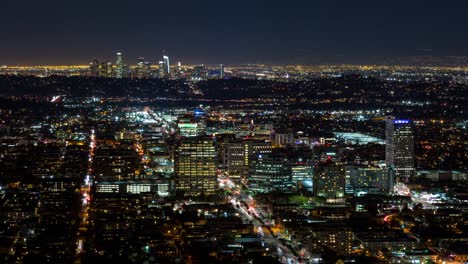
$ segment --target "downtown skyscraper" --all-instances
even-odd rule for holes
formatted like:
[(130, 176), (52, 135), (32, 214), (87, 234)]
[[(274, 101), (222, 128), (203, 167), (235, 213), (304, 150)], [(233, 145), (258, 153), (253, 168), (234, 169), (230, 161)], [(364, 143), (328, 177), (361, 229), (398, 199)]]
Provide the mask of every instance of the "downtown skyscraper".
[(414, 139), (412, 123), (410, 120), (402, 119), (395, 119), (389, 117), (386, 121), (386, 166), (395, 171), (395, 177), (402, 178), (407, 178), (413, 175), (414, 171)]
[(123, 53), (119, 52), (115, 55), (117, 56), (116, 61), (116, 78), (123, 78), (124, 72), (124, 68), (122, 54)]
[(219, 75), (220, 79), (223, 79), (224, 77), (224, 65), (222, 64), (220, 64), (220, 71)]
[(169, 57), (165, 55), (163, 57), (163, 70), (164, 76), (169, 76), (170, 72), (170, 64)]

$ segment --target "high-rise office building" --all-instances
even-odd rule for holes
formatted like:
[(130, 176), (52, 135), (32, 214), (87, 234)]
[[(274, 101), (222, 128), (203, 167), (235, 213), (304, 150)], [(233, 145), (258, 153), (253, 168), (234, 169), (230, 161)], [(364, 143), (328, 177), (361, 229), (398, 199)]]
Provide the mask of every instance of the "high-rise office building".
[(99, 65), (99, 72), (98, 76), (101, 77), (106, 77), (107, 75), (107, 63), (105, 62), (101, 62)]
[(151, 63), (149, 62), (144, 62), (144, 78), (150, 78), (152, 76)]
[(192, 137), (184, 139), (180, 142), (176, 149), (175, 160), (175, 168), (176, 190), (182, 192), (186, 195), (194, 196), (214, 194), (217, 186), (217, 177), (216, 173), (217, 165), (217, 155), (213, 140), (211, 137)]
[(140, 57), (137, 64), (137, 70), (136, 68), (138, 78), (149, 78), (151, 75), (151, 65), (149, 62), (145, 62), (144, 58), (142, 57)]
[(267, 154), (259, 154), (254, 158), (252, 158), (251, 164), (249, 167), (248, 184), (249, 190), (257, 192), (265, 192), (265, 193), (273, 191), (288, 192), (292, 191), (291, 170), (291, 165), (288, 159), (284, 153), (278, 152)]
[(232, 180), (237, 183), (240, 183), (242, 178), (246, 176), (248, 168), (248, 165), (244, 162), (246, 161), (245, 157), (246, 153), (244, 143), (242, 139), (231, 139), (217, 144), (222, 144), (222, 168), (225, 169)]
[(163, 67), (164, 75), (167, 76), (170, 74), (170, 64), (169, 57), (165, 55), (163, 57)]
[(310, 162), (306, 162), (298, 161), (292, 163), (292, 182), (296, 185), (305, 181), (312, 183), (313, 174), (313, 170), (312, 166)]
[(138, 172), (140, 169), (139, 165), (140, 165), (138, 153), (131, 149), (119, 146), (104, 145), (97, 148), (94, 157), (93, 169), (97, 180), (100, 181), (119, 181), (134, 180), (138, 178)]
[(177, 62), (177, 69), (176, 76), (177, 78), (181, 78), (183, 76), (183, 72), (181, 62)]
[(330, 202), (339, 202), (344, 199), (345, 185), (345, 171), (343, 167), (338, 165), (330, 159), (324, 162), (319, 163), (315, 168), (314, 175), (314, 192), (316, 196), (320, 196), (326, 198)]
[(268, 154), (272, 152), (272, 143), (264, 140), (248, 139), (230, 139), (223, 143), (222, 152), (222, 163), (223, 167), (228, 173), (230, 177), (234, 182), (239, 183), (247, 176), (248, 172), (252, 159), (258, 157), (258, 155)]
[(139, 78), (143, 78), (144, 74), (144, 59), (143, 57), (139, 57), (136, 70), (137, 72), (137, 77)]
[(165, 70), (164, 61), (159, 61), (158, 64), (159, 65), (158, 72), (158, 76), (159, 78), (163, 78), (165, 75)]
[(291, 164), (292, 183), (296, 190), (306, 191), (312, 193), (313, 191), (313, 153), (309, 146), (303, 145), (290, 145), (285, 149), (289, 160), (290, 160)]
[(99, 71), (100, 65), (98, 59), (94, 59), (90, 64), (90, 72), (91, 76), (98, 77), (99, 75)]
[(113, 65), (111, 61), (108, 61), (107, 64), (107, 72), (106, 77), (113, 77), (114, 75), (114, 69)]
[(124, 68), (122, 54), (123, 53), (119, 52), (115, 55), (117, 56), (116, 61), (116, 78), (123, 78), (124, 72)]
[(201, 80), (206, 78), (206, 73), (205, 66), (203, 65), (198, 65), (194, 67), (192, 71), (192, 79), (197, 80)]
[(223, 79), (224, 77), (224, 65), (222, 64), (220, 64), (220, 79)]
[(103, 77), (107, 78), (109, 77), (113, 77), (114, 71), (113, 65), (112, 62), (108, 61), (106, 62), (102, 62), (99, 64), (98, 75), (99, 77)]
[(414, 138), (412, 124), (410, 120), (402, 119), (394, 119), (390, 117), (386, 121), (386, 163), (387, 167), (392, 168), (395, 173), (395, 177), (400, 178), (407, 178), (413, 175), (414, 171)]

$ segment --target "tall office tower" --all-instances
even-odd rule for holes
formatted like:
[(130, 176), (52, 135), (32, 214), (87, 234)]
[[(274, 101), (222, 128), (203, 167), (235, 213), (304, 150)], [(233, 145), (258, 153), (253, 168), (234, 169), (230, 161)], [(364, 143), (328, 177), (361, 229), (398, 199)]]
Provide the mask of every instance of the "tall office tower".
[(314, 192), (316, 196), (321, 196), (327, 199), (327, 202), (338, 202), (342, 201), (344, 197), (345, 187), (345, 171), (343, 167), (338, 165), (331, 160), (327, 160), (327, 161), (319, 163), (315, 168), (314, 175)]
[(405, 179), (413, 175), (414, 171), (414, 138), (412, 124), (410, 120), (402, 119), (394, 119), (390, 117), (386, 119), (386, 166), (394, 170), (396, 178), (403, 178)]
[(169, 76), (170, 72), (170, 64), (169, 57), (165, 55), (163, 57), (164, 72), (165, 76)]
[(214, 194), (217, 186), (217, 177), (216, 173), (217, 165), (217, 158), (215, 146), (212, 137), (193, 137), (182, 140), (176, 148), (175, 161), (175, 174), (176, 190), (182, 192), (186, 195), (194, 196)]
[(143, 57), (139, 57), (136, 69), (137, 74), (135, 75), (139, 78), (143, 78), (144, 70), (144, 59)]
[(197, 80), (201, 80), (206, 78), (206, 73), (205, 66), (203, 65), (198, 65), (193, 68), (192, 75), (192, 79)]
[(214, 135), (215, 137), (218, 155), (218, 163), (222, 165), (224, 169), (225, 168), (224, 159), (225, 153), (224, 153), (226, 145), (228, 144), (234, 140), (238, 139), (238, 137), (233, 133), (219, 133)]
[(106, 145), (97, 147), (94, 159), (93, 170), (98, 181), (116, 181), (135, 180), (138, 176), (138, 172), (140, 169), (140, 160), (137, 152), (127, 147)]
[(109, 77), (109, 72), (112, 72), (112, 63), (108, 61), (109, 62), (104, 62), (100, 63), (99, 70), (99, 76), (102, 77)]
[(194, 119), (197, 124), (197, 128), (199, 136), (200, 135), (205, 135), (206, 132), (207, 122), (208, 117), (206, 112), (203, 109), (199, 108), (198, 108), (193, 111), (193, 113)]
[(284, 149), (288, 159), (291, 163), (291, 178), (293, 186), (296, 190), (307, 191), (311, 193), (313, 192), (313, 154), (312, 150), (309, 146), (300, 144), (302, 145), (291, 145)]
[(182, 78), (183, 74), (182, 65), (181, 67), (181, 62), (177, 62), (177, 74), (176, 72), (177, 78)]
[(109, 78), (114, 76), (114, 67), (112, 62), (110, 61), (108, 61), (107, 64), (107, 72), (106, 77), (108, 77)]
[(218, 142), (218, 145), (222, 145), (222, 168), (225, 169), (231, 180), (239, 185), (244, 177), (245, 178), (248, 168), (245, 162), (245, 158), (246, 152), (244, 147), (244, 143), (242, 139), (231, 138), (223, 142)]
[(252, 161), (249, 167), (248, 184), (249, 190), (266, 193), (273, 191), (288, 192), (292, 191), (291, 172), (291, 165), (288, 159), (283, 153), (278, 151), (270, 154), (258, 154)]
[(123, 78), (124, 72), (124, 68), (122, 54), (123, 53), (119, 52), (115, 55), (117, 55), (116, 62), (116, 78)]
[(150, 78), (152, 75), (151, 67), (151, 63), (149, 62), (144, 62), (144, 70), (143, 74), (144, 78)]
[(90, 64), (90, 72), (91, 76), (97, 77), (98, 75), (99, 77), (99, 63), (98, 59), (94, 59)]
[(249, 167), (252, 161), (252, 159), (258, 157), (258, 155), (268, 154), (272, 152), (272, 143), (264, 140), (246, 139), (231, 139), (223, 144), (223, 168), (225, 168), (229, 175), (232, 180), (237, 183), (241, 183), (246, 177), (248, 173)]
[(313, 177), (313, 169), (311, 161), (303, 160), (297, 160), (291, 163), (292, 178), (291, 179), (296, 188), (299, 189), (299, 186), (301, 186), (305, 189), (310, 189), (310, 191), (312, 191)]
[(224, 65), (222, 64), (220, 64), (220, 79), (223, 79), (224, 77)]
[(158, 62), (159, 66), (158, 71), (158, 76), (159, 78), (163, 78), (165, 74), (165, 70), (164, 61), (160, 61)]

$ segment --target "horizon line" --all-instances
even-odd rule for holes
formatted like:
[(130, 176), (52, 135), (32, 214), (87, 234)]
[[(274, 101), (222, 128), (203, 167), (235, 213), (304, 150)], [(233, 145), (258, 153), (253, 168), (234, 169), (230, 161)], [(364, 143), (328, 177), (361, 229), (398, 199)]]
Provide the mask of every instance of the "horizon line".
[[(218, 63), (214, 64), (212, 63), (208, 64), (202, 63), (197, 64), (182, 64), (182, 67), (193, 67), (202, 65), (210, 67), (211, 66), (217, 66), (222, 65), (226, 67), (259, 66), (270, 67), (312, 67), (310, 68), (319, 67), (355, 67), (357, 68), (362, 67), (381, 68), (390, 67), (413, 68), (445, 68), (449, 69), (460, 68), (468, 68), (468, 65), (447, 66), (433, 65), (423, 65), (395, 64), (383, 63), (379, 64), (373, 63), (374, 64), (354, 63), (340, 63), (332, 64), (334, 63), (326, 64), (284, 64), (262, 63), (240, 63), (230, 64)], [(1, 64), (0, 68), (49, 68), (89, 68), (90, 64), (33, 64), (29, 65), (25, 64), (11, 65), (5, 64)], [(133, 67), (138, 65), (136, 64), (124, 64), (127, 66)], [(154, 67), (158, 66), (157, 64), (153, 64), (150, 66)], [(172, 64), (176, 67), (176, 64)]]

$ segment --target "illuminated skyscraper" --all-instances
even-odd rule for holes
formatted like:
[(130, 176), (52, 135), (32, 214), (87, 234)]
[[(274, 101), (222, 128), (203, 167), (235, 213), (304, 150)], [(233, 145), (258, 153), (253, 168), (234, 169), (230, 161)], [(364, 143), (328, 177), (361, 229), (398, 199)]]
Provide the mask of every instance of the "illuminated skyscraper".
[(149, 62), (144, 62), (144, 78), (150, 78), (152, 75), (151, 67), (151, 63)]
[(414, 138), (412, 124), (410, 120), (402, 119), (394, 119), (389, 117), (386, 121), (386, 166), (395, 170), (395, 177), (406, 178), (410, 177), (414, 172)]
[(312, 184), (313, 180), (313, 169), (311, 163), (306, 161), (296, 161), (291, 164), (291, 172), (292, 176), (291, 181), (297, 186), (300, 184), (308, 185), (306, 184)]
[(201, 80), (206, 78), (206, 73), (205, 66), (203, 65), (198, 65), (193, 68), (192, 77), (192, 79), (197, 80)]
[(239, 183), (247, 176), (250, 164), (251, 164), (253, 159), (258, 157), (258, 155), (268, 154), (272, 152), (272, 143), (264, 140), (240, 139), (230, 139), (223, 143), (222, 152), (222, 164), (230, 176), (230, 177), (234, 182)]
[(222, 64), (220, 64), (220, 77), (221, 79), (224, 78), (224, 65)]
[(267, 193), (272, 191), (289, 192), (292, 190), (291, 172), (291, 165), (288, 159), (284, 153), (278, 152), (274, 152), (269, 154), (258, 154), (252, 161), (249, 167), (248, 184), (249, 190), (257, 192), (263, 192)]
[(170, 64), (169, 57), (165, 55), (164, 54), (163, 58), (164, 73), (167, 77), (170, 73)]
[(316, 196), (320, 196), (326, 198), (328, 202), (339, 202), (344, 199), (345, 185), (345, 171), (343, 167), (338, 165), (330, 159), (320, 163), (315, 167), (314, 176), (314, 191)]
[(211, 137), (193, 137), (182, 140), (176, 149), (175, 160), (175, 168), (176, 190), (182, 192), (186, 195), (194, 196), (214, 194), (216, 189), (217, 183), (216, 169), (217, 167), (217, 155), (213, 140)]
[(114, 71), (113, 65), (112, 62), (108, 61), (106, 62), (101, 62), (99, 65), (99, 76), (102, 77), (108, 78), (109, 77), (113, 77)]
[(162, 78), (163, 77), (165, 76), (165, 70), (164, 61), (159, 61), (158, 64), (159, 64), (158, 73), (158, 77)]
[(106, 77), (113, 77), (114, 75), (114, 69), (113, 65), (111, 61), (108, 61), (107, 64), (107, 73)]
[(98, 75), (99, 77), (99, 72), (100, 64), (98, 60), (99, 59), (94, 59), (90, 64), (90, 72), (91, 76), (97, 77)]
[(117, 55), (116, 62), (116, 78), (123, 78), (124, 72), (124, 68), (122, 56), (122, 53), (119, 52), (115, 55)]
[(140, 57), (138, 62), (137, 65), (137, 77), (140, 78), (149, 78), (151, 74), (151, 65), (149, 62), (145, 62), (143, 57)]
[(177, 78), (181, 78), (183, 76), (183, 72), (181, 64), (181, 62), (178, 62), (177, 65), (177, 71), (176, 76)]

